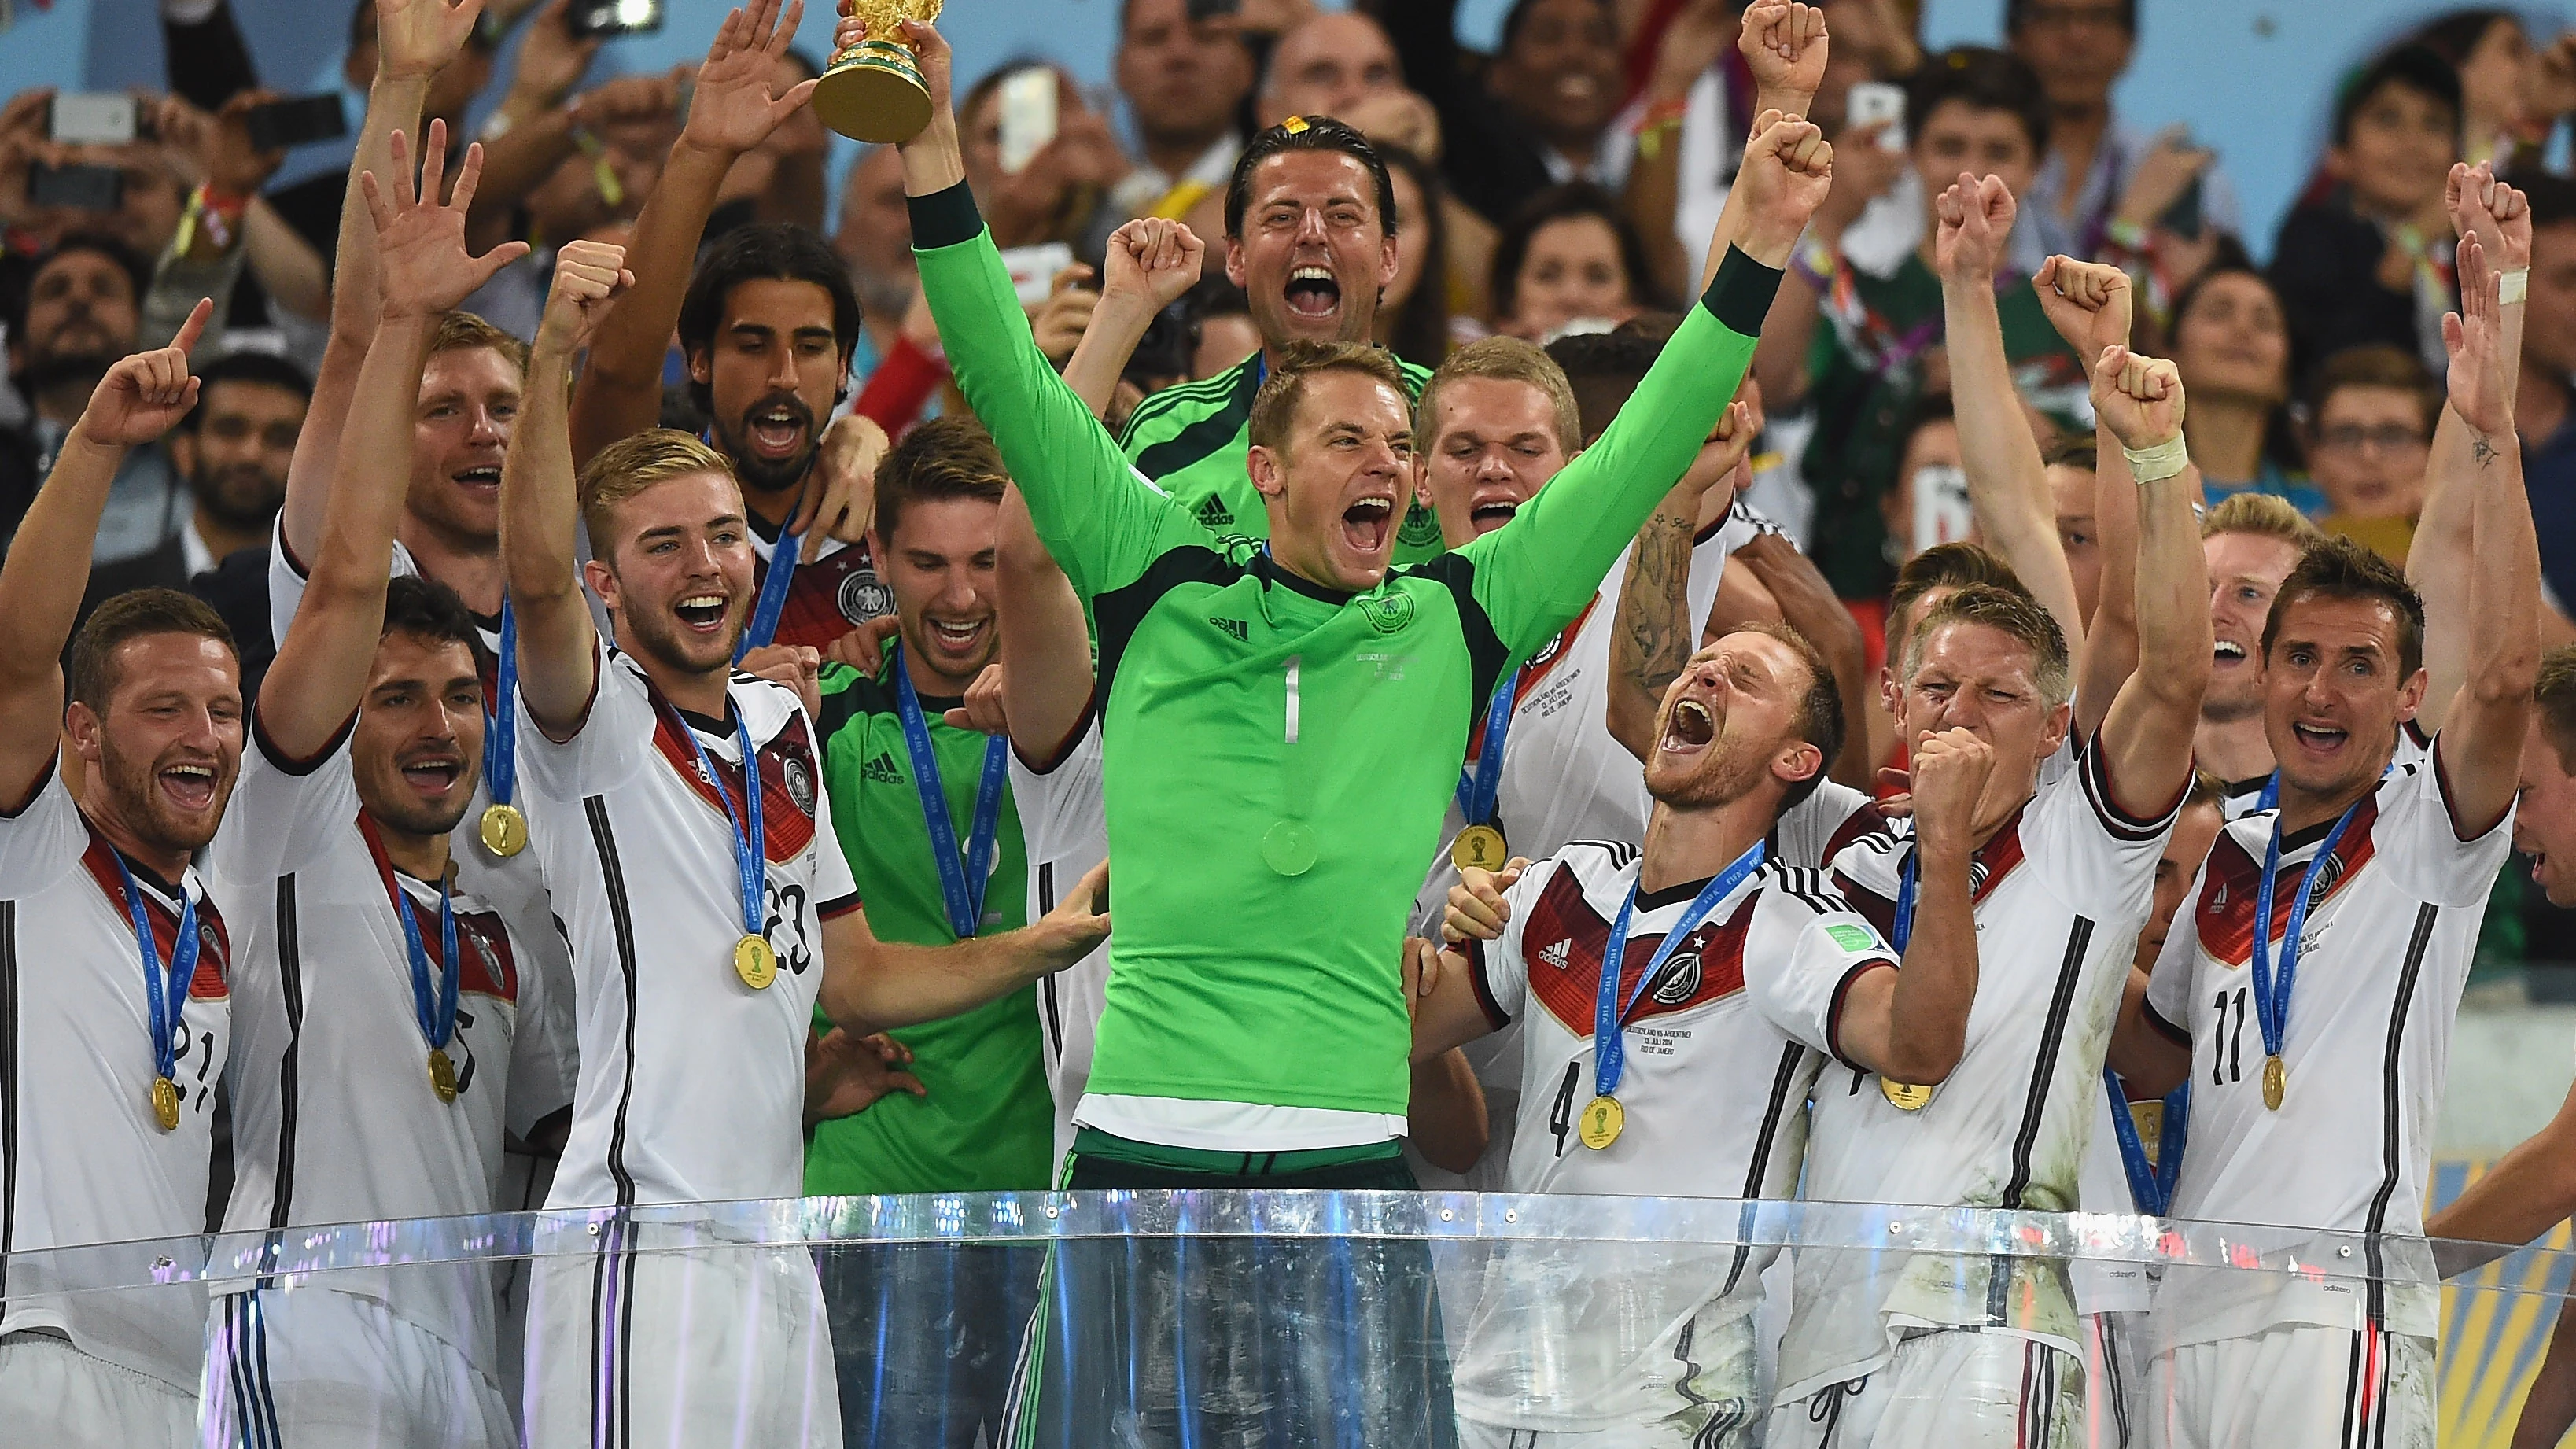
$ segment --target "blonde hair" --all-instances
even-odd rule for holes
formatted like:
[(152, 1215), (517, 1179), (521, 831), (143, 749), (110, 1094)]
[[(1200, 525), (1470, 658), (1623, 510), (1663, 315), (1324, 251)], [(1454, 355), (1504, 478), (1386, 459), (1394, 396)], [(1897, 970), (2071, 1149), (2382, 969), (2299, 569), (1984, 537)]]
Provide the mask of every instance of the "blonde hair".
[(1570, 458), (1583, 444), (1581, 413), (1565, 371), (1542, 348), (1522, 339), (1497, 336), (1478, 340), (1457, 349), (1442, 361), (1424, 388), (1415, 416), (1419, 445), (1429, 447), (1437, 436), (1439, 396), (1448, 384), (1459, 379), (1476, 378), (1520, 383), (1535, 387), (1548, 398), (1553, 416), (1553, 430), (1562, 453)]
[(1909, 682), (1920, 667), (1925, 646), (1935, 630), (1953, 623), (1974, 624), (1998, 630), (2029, 648), (2032, 654), (2031, 677), (2045, 705), (2053, 710), (2071, 698), (2071, 664), (2067, 641), (2053, 614), (2024, 593), (1987, 584), (1970, 584), (1943, 598), (1912, 630), (1900, 650), (1904, 676)]
[(530, 349), (528, 343), (473, 313), (459, 310), (442, 314), (434, 331), (428, 355), (433, 356), (446, 352), (485, 349), (498, 352), (510, 361), (514, 369), (524, 376), (528, 364)]
[(2303, 551), (2324, 538), (2322, 531), (2285, 499), (2275, 495), (2249, 491), (2231, 494), (2208, 512), (2200, 530), (2204, 539), (2230, 533), (2258, 535), (2282, 540)]
[(578, 475), (578, 493), (583, 522), (588, 531), (592, 556), (613, 566), (616, 506), (662, 482), (709, 472), (733, 482), (735, 477), (726, 458), (694, 435), (673, 429), (653, 428), (618, 439), (597, 453)]

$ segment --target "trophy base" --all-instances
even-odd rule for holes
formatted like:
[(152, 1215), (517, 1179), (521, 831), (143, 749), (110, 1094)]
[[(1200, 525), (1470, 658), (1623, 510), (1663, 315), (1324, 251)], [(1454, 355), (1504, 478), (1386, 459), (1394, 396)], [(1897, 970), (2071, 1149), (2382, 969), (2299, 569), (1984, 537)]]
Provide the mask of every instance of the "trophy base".
[(873, 143), (907, 143), (928, 125), (932, 106), (913, 54), (907, 46), (869, 39), (835, 56), (812, 94), (811, 105), (818, 118), (833, 131), (859, 141)]

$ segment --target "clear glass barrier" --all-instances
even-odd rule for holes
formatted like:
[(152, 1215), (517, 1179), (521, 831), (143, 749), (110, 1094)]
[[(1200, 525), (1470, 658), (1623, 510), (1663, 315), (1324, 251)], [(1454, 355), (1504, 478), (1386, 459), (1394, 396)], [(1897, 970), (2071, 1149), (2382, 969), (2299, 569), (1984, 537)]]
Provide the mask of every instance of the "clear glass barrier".
[[(13, 1330), (0, 1354), (52, 1348), (102, 1359), (164, 1387), (189, 1444), (643, 1445), (1114, 1446), (1528, 1444), (1824, 1445), (1832, 1416), (1965, 1413), (1934, 1442), (1983, 1443), (1975, 1416), (2003, 1350), (2050, 1375), (2037, 1413), (2085, 1444), (2152, 1445), (2196, 1354), (2282, 1326), (2382, 1325), (2370, 1364), (2375, 1410), (2419, 1402), (2445, 1445), (2503, 1445), (2576, 1269), (2571, 1254), (2124, 1217), (1818, 1203), (1372, 1193), (1107, 1193), (819, 1199), (395, 1222), (26, 1253), (0, 1260)], [(2266, 1412), (2346, 1394), (2309, 1346), (2288, 1350)]]

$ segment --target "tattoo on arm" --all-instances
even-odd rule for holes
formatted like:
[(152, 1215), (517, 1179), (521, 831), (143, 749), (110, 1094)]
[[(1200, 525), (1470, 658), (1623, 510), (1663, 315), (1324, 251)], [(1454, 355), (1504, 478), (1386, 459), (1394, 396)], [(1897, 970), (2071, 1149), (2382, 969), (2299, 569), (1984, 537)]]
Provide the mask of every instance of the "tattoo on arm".
[(1626, 639), (1621, 641), (1631, 683), (1656, 700), (1680, 676), (1689, 658), (1697, 630), (1689, 617), (1687, 582), (1693, 543), (1693, 521), (1659, 511), (1648, 520), (1634, 545), (1619, 607), (1628, 622)]
[(2488, 467), (2499, 453), (2484, 435), (2476, 435), (2472, 441), (2472, 460), (2481, 469)]

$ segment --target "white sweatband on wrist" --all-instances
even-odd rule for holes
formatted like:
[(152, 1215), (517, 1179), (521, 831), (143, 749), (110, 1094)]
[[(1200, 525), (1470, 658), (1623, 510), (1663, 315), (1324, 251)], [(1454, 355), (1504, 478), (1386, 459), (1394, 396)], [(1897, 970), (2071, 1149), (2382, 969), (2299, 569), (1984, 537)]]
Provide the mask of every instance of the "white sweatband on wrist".
[(2524, 303), (2527, 297), (2529, 272), (2528, 267), (2501, 272), (2499, 279), (2499, 305), (2509, 306)]
[(2185, 438), (2178, 432), (2173, 438), (2142, 450), (2122, 448), (2131, 469), (2134, 481), (2140, 485), (2164, 480), (2181, 474), (2190, 463)]

